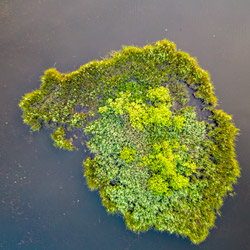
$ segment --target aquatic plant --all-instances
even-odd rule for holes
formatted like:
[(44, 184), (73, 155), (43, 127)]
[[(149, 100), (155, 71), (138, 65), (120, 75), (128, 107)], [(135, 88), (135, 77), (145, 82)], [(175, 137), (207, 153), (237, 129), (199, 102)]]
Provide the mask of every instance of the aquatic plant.
[[(97, 189), (108, 212), (121, 214), (125, 219), (127, 227), (133, 231), (138, 232), (154, 228), (161, 231), (166, 231), (190, 238), (193, 243), (198, 244), (204, 240), (215, 223), (215, 219), (226, 195), (232, 194), (232, 186), (240, 175), (240, 170), (236, 159), (234, 140), (239, 131), (233, 124), (231, 116), (216, 108), (217, 102), (209, 74), (198, 66), (197, 61), (188, 54), (177, 50), (174, 43), (164, 40), (142, 48), (124, 47), (121, 51), (113, 52), (101, 61), (93, 61), (68, 74), (61, 74), (55, 69), (46, 70), (41, 79), (42, 83), (39, 89), (25, 95), (19, 104), (23, 112), (24, 123), (30, 125), (32, 130), (38, 130), (43, 126), (52, 129), (51, 137), (56, 147), (72, 150), (80, 132), (92, 136), (88, 142), (83, 141), (94, 155), (93, 159), (89, 156), (84, 162), (84, 173), (90, 190)], [(192, 101), (196, 101), (196, 106), (191, 105)]]

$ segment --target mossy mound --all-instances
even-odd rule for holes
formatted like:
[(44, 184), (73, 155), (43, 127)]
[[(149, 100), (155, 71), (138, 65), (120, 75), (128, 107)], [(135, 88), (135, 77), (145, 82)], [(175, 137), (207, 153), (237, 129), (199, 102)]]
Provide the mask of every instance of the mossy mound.
[[(226, 195), (232, 193), (232, 185), (240, 174), (239, 166), (235, 158), (234, 139), (238, 131), (232, 123), (232, 118), (221, 110), (216, 109), (217, 100), (214, 94), (212, 84), (208, 73), (199, 67), (197, 61), (186, 53), (176, 50), (174, 43), (164, 40), (142, 48), (126, 47), (117, 52), (113, 52), (101, 61), (93, 61), (83, 66), (77, 71), (67, 74), (61, 74), (55, 69), (50, 69), (45, 72), (40, 89), (25, 95), (19, 105), (23, 111), (23, 121), (30, 126), (32, 130), (39, 130), (43, 125), (53, 130), (51, 137), (57, 147), (72, 150), (77, 147), (73, 145), (78, 133), (93, 135), (87, 144), (91, 152), (95, 154), (94, 158), (87, 158), (84, 163), (86, 179), (90, 188), (99, 190), (103, 203), (108, 212), (123, 214), (127, 227), (136, 232), (144, 231), (152, 228), (189, 237), (193, 243), (198, 244), (206, 238)], [(199, 106), (192, 106), (190, 100), (198, 100)]]

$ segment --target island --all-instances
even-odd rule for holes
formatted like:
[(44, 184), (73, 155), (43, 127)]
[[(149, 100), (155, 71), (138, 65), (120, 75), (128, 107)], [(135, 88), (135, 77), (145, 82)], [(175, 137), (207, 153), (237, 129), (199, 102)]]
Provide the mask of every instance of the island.
[(208, 72), (202, 69), (195, 58), (186, 53), (176, 49), (176, 44), (167, 40), (163, 40), (142, 48), (134, 47), (124, 47), (119, 51), (113, 51), (101, 60), (92, 61), (82, 66), (76, 71), (66, 74), (60, 73), (54, 68), (46, 70), (42, 78), (40, 88), (24, 95), (19, 104), (23, 112), (23, 121), (30, 126), (32, 131), (36, 131), (44, 127), (51, 130), (51, 137), (56, 147), (69, 150), (78, 149), (75, 142), (80, 141), (88, 146), (91, 157), (84, 159), (83, 165), (87, 183), (91, 190), (98, 190), (103, 204), (109, 213), (117, 213), (124, 217), (127, 228), (137, 233), (151, 229), (173, 233), (190, 239), (194, 244), (198, 244), (206, 239), (210, 229), (214, 227), (216, 216), (220, 214), (220, 209), (226, 196), (233, 195), (233, 185), (241, 174), (235, 151), (235, 138), (238, 133), (231, 116), (217, 108), (217, 99), (214, 94), (214, 88)]

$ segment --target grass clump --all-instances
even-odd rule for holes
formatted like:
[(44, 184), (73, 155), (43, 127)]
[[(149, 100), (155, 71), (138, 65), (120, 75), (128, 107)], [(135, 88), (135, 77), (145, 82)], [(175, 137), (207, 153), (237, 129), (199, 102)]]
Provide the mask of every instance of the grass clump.
[[(51, 137), (56, 147), (73, 150), (76, 136), (73, 134), (81, 132), (92, 137), (86, 144), (95, 157), (88, 157), (84, 162), (85, 176), (91, 190), (99, 190), (102, 201), (108, 212), (119, 213), (124, 217), (127, 227), (136, 232), (145, 231), (151, 228), (188, 237), (193, 243), (198, 244), (204, 240), (213, 226), (217, 215), (225, 197), (232, 192), (232, 187), (241, 173), (236, 159), (234, 141), (238, 131), (233, 124), (232, 118), (221, 110), (216, 109), (217, 102), (209, 74), (198, 66), (197, 61), (186, 53), (177, 50), (174, 43), (164, 40), (142, 48), (126, 47), (120, 51), (114, 52), (101, 61), (93, 61), (83, 66), (77, 71), (67, 74), (61, 74), (55, 69), (50, 69), (45, 72), (40, 89), (25, 95), (19, 104), (23, 112), (23, 121), (30, 126), (32, 130), (39, 130), (43, 124), (52, 130)], [(190, 103), (192, 99), (199, 100), (201, 105), (193, 107)]]

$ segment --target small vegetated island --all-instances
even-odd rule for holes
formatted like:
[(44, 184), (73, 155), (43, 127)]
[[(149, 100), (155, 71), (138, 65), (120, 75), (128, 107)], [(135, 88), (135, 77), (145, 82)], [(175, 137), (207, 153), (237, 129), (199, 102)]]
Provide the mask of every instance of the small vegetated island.
[[(208, 72), (200, 68), (196, 60), (187, 53), (177, 50), (174, 43), (164, 40), (142, 48), (132, 47), (124, 47), (121, 51), (113, 52), (101, 61), (93, 61), (84, 65), (77, 71), (67, 74), (61, 74), (55, 69), (48, 69), (41, 79), (42, 83), (39, 89), (25, 95), (19, 104), (23, 112), (23, 121), (35, 131), (44, 126), (52, 129), (51, 137), (56, 147), (72, 150), (76, 147), (74, 143), (78, 139), (87, 144), (93, 156), (84, 160), (84, 170), (88, 185), (91, 190), (97, 189), (108, 212), (122, 214), (128, 228), (135, 232), (145, 231), (151, 228), (161, 231), (166, 231), (190, 238), (193, 243), (198, 244), (204, 240), (213, 226), (217, 215), (226, 195), (232, 194), (232, 186), (240, 175), (234, 147), (235, 136), (238, 132), (233, 123), (231, 116), (216, 108), (217, 102)], [(82, 133), (90, 136), (81, 137)]]

